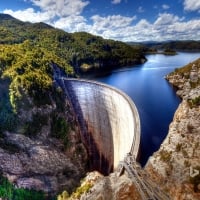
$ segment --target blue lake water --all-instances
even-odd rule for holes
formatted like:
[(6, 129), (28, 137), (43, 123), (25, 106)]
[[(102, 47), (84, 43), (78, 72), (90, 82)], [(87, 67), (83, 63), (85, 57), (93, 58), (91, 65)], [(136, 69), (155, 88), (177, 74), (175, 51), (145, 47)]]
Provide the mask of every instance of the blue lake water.
[(123, 91), (132, 98), (139, 112), (141, 123), (141, 130), (140, 161), (141, 164), (144, 165), (149, 157), (154, 152), (159, 148), (162, 142), (166, 136), (168, 132), (169, 125), (173, 118), (174, 113), (180, 103), (180, 99), (176, 96), (176, 92), (168, 82), (164, 78), (165, 75), (171, 72), (175, 69), (183, 66), (195, 60), (200, 57), (200, 53), (178, 53), (178, 55), (172, 56), (167, 56), (159, 54), (155, 55), (148, 55), (145, 57), (149, 60), (147, 62), (141, 65), (136, 66), (129, 68), (125, 68), (118, 70), (114, 71), (108, 75), (101, 77), (94, 78), (95, 80), (111, 85)]

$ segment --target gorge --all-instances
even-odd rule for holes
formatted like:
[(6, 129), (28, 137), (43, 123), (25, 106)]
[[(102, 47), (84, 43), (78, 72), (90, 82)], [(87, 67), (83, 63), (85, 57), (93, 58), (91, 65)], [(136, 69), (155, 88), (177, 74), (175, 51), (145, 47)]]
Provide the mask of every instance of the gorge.
[(141, 121), (141, 131), (140, 162), (143, 166), (145, 164), (151, 154), (157, 150), (165, 137), (168, 131), (169, 125), (171, 123), (174, 113), (180, 102), (180, 98), (175, 94), (175, 90), (171, 86), (164, 78), (167, 74), (171, 72), (177, 68), (181, 67), (190, 62), (191, 62), (200, 57), (200, 53), (187, 53), (179, 52), (178, 55), (173, 56), (157, 55), (147, 55), (147, 62), (143, 64), (133, 68), (126, 68), (114, 71), (114, 72), (108, 75), (94, 78), (96, 80), (113, 86), (120, 89), (131, 97), (135, 103), (139, 112), (140, 117)]
[[(177, 94), (183, 99), (175, 113), (172, 121), (169, 127), (169, 131), (165, 139), (160, 146), (158, 151), (154, 152), (152, 156), (148, 160), (147, 164), (145, 165), (144, 169), (147, 174), (146, 179), (150, 178), (157, 186), (157, 188), (167, 192), (171, 199), (191, 199), (198, 200), (200, 196), (199, 187), (200, 181), (200, 176), (198, 173), (193, 176), (191, 173), (191, 169), (199, 172), (200, 168), (199, 163), (199, 154), (200, 150), (199, 141), (200, 126), (199, 103), (200, 87), (199, 89), (200, 71), (199, 69), (200, 63), (199, 59), (192, 62), (191, 61), (199, 57), (199, 54), (188, 54), (187, 60), (191, 56), (193, 57), (185, 67), (178, 69), (166, 76), (170, 83), (178, 89)], [(109, 197), (109, 199), (119, 199), (123, 196), (124, 199), (143, 199), (140, 195), (138, 198), (138, 193), (130, 179), (126, 176), (119, 177), (116, 182), (116, 174), (111, 174), (107, 177), (99, 177), (94, 174), (90, 174), (94, 178), (87, 177), (87, 181), (91, 181), (93, 185), (89, 193), (81, 195), (81, 199), (100, 199)], [(184, 57), (185, 60), (187, 55), (181, 53)], [(131, 71), (130, 69), (126, 69), (124, 72)], [(173, 91), (173, 89), (168, 85), (169, 89)], [(166, 198), (157, 198), (161, 200)], [(106, 194), (102, 191), (106, 190)], [(107, 189), (105, 187), (106, 184)]]
[[(125, 175), (116, 178), (109, 173), (116, 169), (118, 162), (132, 149), (132, 143), (137, 135), (133, 134), (134, 131), (139, 133), (139, 124), (132, 121), (138, 121), (138, 114), (134, 117), (135, 108), (124, 93), (130, 96), (138, 109), (141, 121), (141, 146), (138, 159), (147, 172), (152, 178), (154, 182), (173, 196), (174, 190), (171, 186), (175, 181), (178, 195), (184, 197), (184, 191), (187, 191), (187, 197), (198, 199), (198, 179), (189, 179), (188, 168), (193, 165), (197, 171), (199, 159), (199, 106), (198, 70), (195, 66), (191, 73), (176, 69), (200, 57), (200, 53), (179, 53), (175, 56), (153, 55), (147, 55), (147, 61), (141, 48), (137, 46), (130, 46), (122, 42), (108, 40), (83, 32), (70, 34), (42, 23), (36, 23), (22, 22), (8, 15), (0, 14), (0, 48), (0, 174), (0, 187), (4, 176), (18, 188), (25, 188), (37, 190), (42, 190), (45, 194), (54, 195), (61, 191), (66, 190), (71, 194), (89, 170), (97, 170), (108, 176), (102, 178), (103, 184), (94, 188), (100, 189), (100, 196), (107, 195), (113, 196), (115, 190), (119, 198), (128, 190), (125, 196), (132, 200), (136, 195), (133, 182)], [(104, 70), (110, 74), (85, 81), (68, 81), (62, 79), (70, 94), (67, 99), (62, 88), (53, 79), (53, 71), (51, 66), (55, 64), (64, 71), (67, 77), (80, 77), (83, 73), (91, 71), (99, 72)], [(168, 76), (168, 80), (179, 89), (178, 94), (184, 100), (174, 117), (174, 122), (169, 126), (180, 100), (174, 89), (163, 77), (173, 70), (177, 73)], [(100, 83), (92, 82), (96, 80), (119, 88), (122, 92)], [(134, 156), (138, 158), (138, 139), (136, 139), (135, 151)], [(183, 177), (183, 181), (176, 178), (177, 175)], [(84, 131), (85, 127), (90, 134), (86, 135)], [(94, 192), (92, 200), (97, 196)], [(170, 134), (166, 135), (169, 127)], [(146, 176), (142, 168), (142, 174)], [(4, 191), (10, 191), (8, 187)]]

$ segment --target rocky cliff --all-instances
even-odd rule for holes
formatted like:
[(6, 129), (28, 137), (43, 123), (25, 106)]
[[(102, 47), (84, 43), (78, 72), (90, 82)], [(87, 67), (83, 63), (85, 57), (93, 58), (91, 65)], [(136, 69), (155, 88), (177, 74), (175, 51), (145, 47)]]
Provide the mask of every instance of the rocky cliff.
[[(200, 175), (196, 174), (200, 168), (200, 100), (200, 59), (192, 63), (189, 64), (183, 68), (175, 70), (176, 71), (165, 77), (177, 90), (177, 94), (182, 98), (182, 102), (179, 106), (174, 116), (173, 122), (170, 125), (168, 134), (161, 146), (160, 149), (151, 156), (144, 169), (146, 173), (153, 182), (155, 184), (162, 190), (173, 200), (196, 200), (200, 199)], [(85, 191), (76, 198), (72, 195), (70, 199), (97, 199), (112, 200), (132, 199), (130, 200), (142, 199), (131, 179), (130, 179), (126, 173), (122, 177), (117, 177), (115, 173), (113, 173), (106, 177), (101, 176), (96, 177), (94, 174), (90, 174), (91, 179), (86, 179), (83, 185), (92, 179), (96, 180), (90, 185), (90, 188)], [(60, 199), (65, 199), (60, 196)]]
[[(191, 199), (195, 200), (200, 199), (200, 176), (196, 170), (200, 170), (200, 59), (194, 62), (189, 64), (181, 69), (177, 69), (172, 73), (166, 76), (166, 78), (171, 84), (177, 88), (177, 94), (182, 98), (182, 102), (175, 113), (173, 121), (170, 125), (168, 134), (160, 148), (149, 160), (145, 168), (157, 184), (158, 184), (168, 192), (172, 199)], [(196, 171), (198, 175), (195, 175)]]
[[(17, 122), (12, 130), (5, 127), (2, 125), (10, 124), (8, 120), (4, 123), (0, 123), (0, 174), (8, 178), (8, 180), (18, 187), (44, 191), (47, 194), (55, 195), (56, 193), (65, 189), (72, 191), (79, 183), (81, 178), (85, 174), (87, 159), (87, 153), (80, 139), (80, 134), (78, 126), (70, 108), (69, 103), (60, 89), (60, 96), (56, 92), (56, 96), (50, 93), (49, 96), (51, 103), (37, 106), (33, 103), (33, 99), (29, 96), (21, 102), (15, 121)], [(4, 103), (9, 104), (9, 103), (5, 94), (8, 94), (6, 86), (6, 81), (0, 81), (0, 96), (2, 101), (0, 107), (0, 115), (9, 118), (10, 114)], [(53, 88), (58, 91), (59, 87), (54, 84)]]

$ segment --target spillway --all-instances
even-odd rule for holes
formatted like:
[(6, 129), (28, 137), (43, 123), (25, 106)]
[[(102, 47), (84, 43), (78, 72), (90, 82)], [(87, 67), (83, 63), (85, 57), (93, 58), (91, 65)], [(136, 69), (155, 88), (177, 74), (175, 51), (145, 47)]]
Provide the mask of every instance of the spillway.
[(105, 84), (92, 81), (77, 79), (62, 79), (62, 84), (66, 93), (67, 94), (77, 118), (80, 127), (82, 140), (83, 143), (87, 149), (89, 157), (89, 161), (88, 165), (90, 170), (97, 170), (105, 174), (109, 174), (111, 172), (117, 167), (119, 162), (123, 160), (129, 151), (136, 158), (138, 153), (140, 138), (140, 122), (138, 113), (135, 105), (127, 95), (116, 89)]

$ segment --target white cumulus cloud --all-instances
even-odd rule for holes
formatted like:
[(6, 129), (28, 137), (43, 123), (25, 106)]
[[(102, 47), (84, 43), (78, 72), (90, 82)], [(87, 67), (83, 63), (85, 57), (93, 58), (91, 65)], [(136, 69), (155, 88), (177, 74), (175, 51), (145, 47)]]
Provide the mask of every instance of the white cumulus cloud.
[(160, 13), (157, 19), (154, 24), (158, 26), (163, 25), (171, 24), (177, 22), (179, 20), (181, 20), (179, 17), (172, 14), (166, 13), (162, 13), (161, 15)]
[(134, 20), (136, 19), (136, 16), (130, 17), (126, 17), (119, 15), (111, 15), (106, 17), (102, 17), (98, 15), (95, 15), (90, 18), (93, 20), (93, 26), (98, 29), (115, 29), (125, 27), (130, 25), (133, 21)]
[(62, 17), (73, 15), (77, 15), (81, 14), (83, 10), (89, 3), (89, 1), (77, 0), (30, 0), (34, 5), (39, 7), (42, 11), (48, 11), (54, 13), (54, 15)]
[[(129, 41), (146, 41), (155, 40), (159, 41), (170, 40), (189, 40), (187, 39), (196, 40), (200, 40), (200, 19), (192, 20), (188, 21), (184, 21), (185, 19), (169, 13), (160, 13), (155, 21), (151, 23), (146, 19), (142, 19), (135, 24), (132, 23), (136, 17), (134, 17), (131, 19), (125, 19), (121, 16), (115, 17), (117, 16), (102, 17), (97, 15), (92, 17), (94, 23), (89, 27), (88, 32), (95, 34), (100, 35), (104, 37), (118, 40)], [(116, 22), (111, 23), (111, 18), (116, 18)], [(117, 18), (121, 18), (121, 22), (117, 24)], [(127, 22), (125, 24), (123, 20)]]
[(196, 11), (200, 12), (200, 0), (184, 0), (184, 10), (189, 11)]
[[(157, 41), (166, 40), (189, 40), (187, 39), (196, 40), (200, 40), (200, 19), (186, 20), (186, 18), (178, 16), (174, 14), (165, 12), (158, 14), (157, 18), (152, 22), (148, 21), (148, 19), (141, 19), (137, 21), (137, 17), (134, 15), (129, 17), (121, 15), (109, 15), (105, 16), (99, 15), (94, 15), (90, 17), (83, 16), (82, 13), (83, 9), (90, 3), (86, 0), (39, 0), (25, 0), (30, 2), (40, 9), (32, 8), (28, 8), (23, 10), (19, 10), (15, 11), (7, 9), (2, 12), (8, 14), (9, 14), (23, 21), (38, 22), (44, 22), (49, 24), (57, 28), (59, 28), (69, 32), (85, 31), (97, 35), (99, 35), (105, 38), (120, 40), (125, 41), (136, 41), (159, 40)], [(198, 4), (191, 4), (194, 0), (185, 0), (185, 3), (190, 1), (190, 5), (197, 6), (192, 8), (198, 9)], [(187, 3), (187, 10), (191, 9)]]
[(63, 29), (68, 32), (73, 32), (84, 31), (88, 31), (90, 27), (90, 25), (87, 25), (87, 23), (86, 19), (82, 16), (78, 16), (74, 15), (75, 16), (71, 15), (73, 16), (69, 16), (67, 17), (61, 18), (54, 22), (53, 23), (52, 25), (56, 27), (57, 28)]
[(106, 17), (98, 16), (100, 15), (95, 15), (91, 17), (93, 23), (88, 31), (89, 33), (100, 35), (106, 38), (116, 39), (119, 40), (123, 40), (124, 35), (127, 29), (127, 28), (131, 27), (132, 22), (136, 19), (136, 16), (131, 17), (127, 17), (119, 15), (111, 15)]
[(21, 20), (21, 21), (38, 22), (46, 22), (48, 23), (51, 18), (52, 15), (51, 12), (43, 12), (37, 11), (37, 12), (32, 8), (27, 8), (29, 9), (22, 10), (12, 11), (14, 10), (7, 9), (3, 11), (4, 14), (8, 14), (11, 15), (16, 18)]

